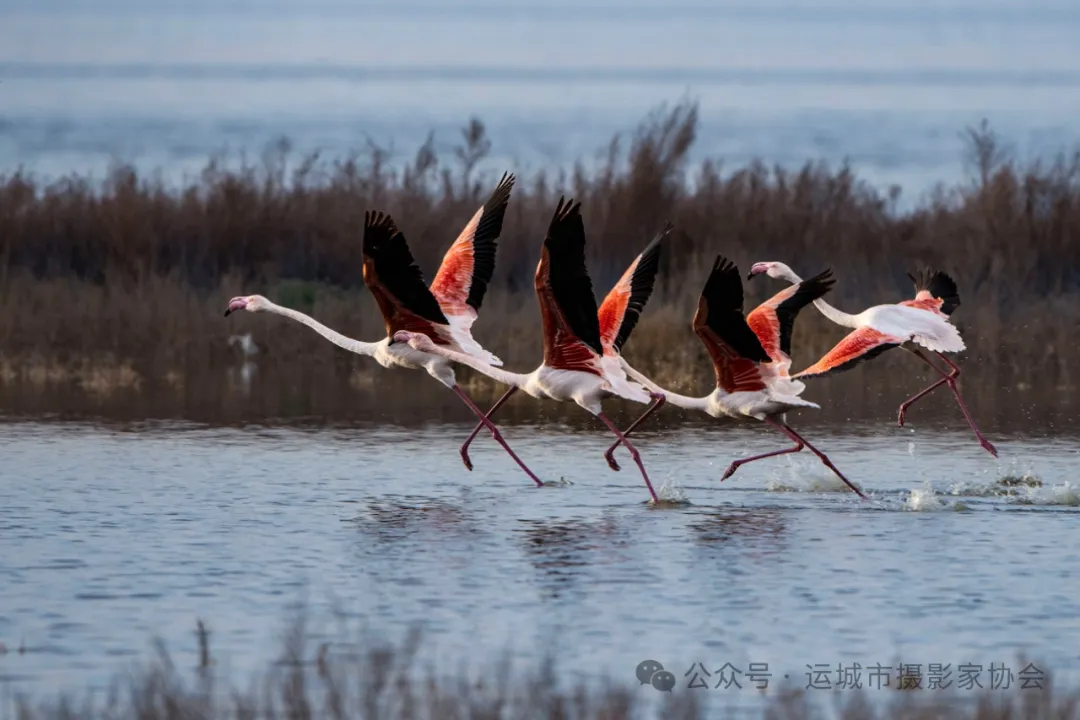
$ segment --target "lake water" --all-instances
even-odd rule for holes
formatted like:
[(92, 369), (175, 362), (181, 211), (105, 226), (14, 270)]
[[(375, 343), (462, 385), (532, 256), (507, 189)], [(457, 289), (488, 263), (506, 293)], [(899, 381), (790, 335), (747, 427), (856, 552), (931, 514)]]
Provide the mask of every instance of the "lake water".
[(369, 140), (392, 149), (395, 163), (409, 158), (431, 129), (440, 150), (449, 155), (467, 118), (476, 113), (487, 123), (493, 142), (490, 169), (522, 172), (592, 160), (615, 132), (629, 131), (654, 106), (690, 95), (701, 103), (701, 133), (693, 155), (722, 157), (732, 167), (756, 157), (790, 167), (809, 160), (850, 161), (860, 176), (881, 187), (896, 183), (904, 188), (901, 204), (915, 202), (931, 185), (965, 178), (960, 131), (986, 117), (1022, 159), (1073, 149), (1080, 137), (1080, 11), (1069, 2), (1019, 0), (918, 2), (836, 0), (826, 3), (665, 2), (646, 0), (630, 4), (588, 0), (568, 5), (521, 0), (510, 2), (395, 3), (280, 0), (270, 3), (227, 2), (161, 3), (8, 0), (0, 5), (0, 170), (26, 169), (52, 179), (75, 171), (102, 175), (112, 160), (126, 161), (175, 181), (199, 172), (212, 153), (246, 151), (253, 161), (268, 143), (287, 135), (299, 152), (322, 150), (329, 158), (365, 148)]
[[(805, 432), (872, 497), (861, 503), (807, 453), (748, 464), (723, 484), (716, 482), (731, 458), (784, 446), (764, 428), (703, 426), (643, 432), (638, 442), (655, 481), (690, 502), (681, 507), (649, 508), (643, 483), (626, 456), (622, 473), (609, 471), (600, 455), (610, 439), (603, 433), (532, 425), (507, 425), (505, 437), (545, 480), (568, 479), (570, 486), (534, 488), (488, 437), (473, 445), (474, 473), (462, 468), (456, 449), (468, 427), (460, 424), (372, 425), (316, 430), (281, 427), (207, 428), (168, 424), (119, 426), (22, 422), (0, 425), (0, 639), (10, 650), (0, 657), (0, 679), (13, 689), (49, 696), (59, 688), (99, 687), (148, 652), (154, 635), (164, 639), (182, 669), (196, 665), (195, 619), (207, 620), (217, 664), (243, 684), (277, 655), (287, 613), (302, 599), (316, 619), (335, 609), (386, 637), (397, 638), (416, 622), (450, 662), (494, 657), (508, 646), (527, 663), (554, 642), (561, 674), (633, 684), (637, 663), (652, 658), (675, 672), (679, 693), (691, 692), (684, 674), (698, 661), (711, 670), (761, 663), (803, 687), (808, 664), (931, 664), (982, 664), (981, 683), (990, 687), (989, 663), (1006, 664), (1016, 674), (1019, 651), (1059, 678), (1080, 679), (1080, 608), (1079, 441), (1072, 438), (1001, 440), (995, 462), (965, 432), (938, 430), (888, 440), (875, 425)], [(726, 702), (753, 703), (753, 691), (731, 689)], [(340, 640), (330, 629), (313, 624), (314, 640)]]

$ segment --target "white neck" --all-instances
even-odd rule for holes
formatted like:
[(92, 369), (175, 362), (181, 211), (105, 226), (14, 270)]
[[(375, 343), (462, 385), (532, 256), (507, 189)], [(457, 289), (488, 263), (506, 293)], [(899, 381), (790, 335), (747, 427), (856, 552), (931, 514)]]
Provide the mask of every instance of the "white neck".
[(467, 354), (451, 350), (445, 347), (429, 343), (422, 351), (426, 353), (440, 356), (457, 363), (468, 366), (489, 377), (501, 383), (519, 388), (524, 390), (530, 375), (511, 372), (495, 367), (480, 359)]
[(674, 393), (662, 388), (631, 366), (620, 355), (620, 362), (627, 375), (653, 392), (663, 394), (668, 402), (685, 409), (707, 411), (708, 402), (711, 394), (701, 398), (695, 398)]
[(359, 355), (374, 356), (378, 343), (369, 343), (349, 338), (321, 324), (306, 314), (267, 301), (263, 311), (275, 313), (297, 321), (311, 328), (336, 345)]
[[(852, 315), (843, 312), (832, 306), (823, 299), (819, 298), (812, 302), (818, 310), (828, 319), (837, 324), (845, 327), (854, 328), (858, 327), (858, 323)], [(778, 274), (778, 278), (788, 281), (793, 284), (801, 283), (802, 279), (789, 268), (785, 266)]]

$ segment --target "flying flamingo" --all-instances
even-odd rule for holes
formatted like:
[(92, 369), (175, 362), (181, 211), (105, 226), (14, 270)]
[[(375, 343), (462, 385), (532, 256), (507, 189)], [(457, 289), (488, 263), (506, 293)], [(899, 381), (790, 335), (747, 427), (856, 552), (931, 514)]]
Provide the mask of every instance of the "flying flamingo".
[[(669, 222), (631, 263), (617, 283), (611, 289), (599, 307), (600, 342), (605, 356), (619, 356), (653, 291), (659, 264), (662, 240), (668, 236), (673, 227)], [(470, 470), (474, 469), (468, 454), (468, 447), (485, 425), (481, 422), (477, 424), (462, 446), (460, 451), (464, 464)], [(518, 387), (511, 385), (504, 395), (492, 406), (486, 415), (488, 419), (517, 391)], [(638, 425), (663, 403), (662, 398), (659, 403), (648, 409), (630, 427)], [(619, 465), (609, 453), (606, 457), (611, 468), (619, 471)]]
[(363, 342), (342, 335), (300, 312), (277, 305), (260, 295), (234, 297), (230, 301), (224, 315), (240, 310), (272, 312), (290, 318), (310, 327), (338, 346), (355, 353), (372, 357), (385, 368), (421, 369), (452, 390), (485, 424), (509, 455), (538, 486), (543, 484), (510, 448), (494, 425), (486, 421), (484, 414), (458, 385), (452, 365), (447, 359), (394, 341), (394, 333), (400, 330), (423, 332), (433, 338), (438, 345), (494, 365), (502, 365), (501, 360), (483, 348), (470, 333), (494, 270), (496, 245), (515, 177), (505, 174), (488, 201), (478, 210), (446, 253), (430, 288), (424, 282), (422, 272), (415, 263), (404, 237), (388, 214), (366, 212), (363, 242), (363, 278), (379, 306), (388, 336), (379, 342)]
[[(817, 404), (799, 398), (806, 385), (789, 376), (791, 339), (795, 318), (801, 309), (827, 292), (835, 282), (829, 270), (784, 290), (758, 306), (747, 317), (743, 315), (743, 286), (737, 266), (722, 255), (718, 255), (700, 297), (691, 326), (706, 348), (714, 365), (716, 388), (707, 396), (696, 398), (676, 394), (662, 388), (622, 361), (627, 375), (679, 407), (702, 411), (716, 418), (756, 419), (776, 428), (795, 443), (792, 447), (733, 461), (721, 479), (726, 480), (742, 465), (760, 459), (797, 452), (807, 447), (851, 489), (865, 500), (865, 495), (838, 470), (828, 457), (795, 432), (787, 423), (786, 412), (800, 408), (821, 408)], [(617, 442), (607, 452), (614, 452)], [(632, 426), (624, 434), (631, 435)]]
[[(406, 330), (396, 332), (394, 338), (415, 348), (469, 366), (497, 381), (521, 390), (535, 398), (574, 402), (601, 420), (619, 439), (624, 441), (640, 471), (654, 503), (660, 503), (637, 450), (602, 411), (602, 400), (613, 395), (643, 403), (653, 400), (652, 410), (663, 401), (662, 395), (651, 393), (628, 381), (616, 354), (605, 354), (595, 297), (585, 263), (585, 235), (579, 204), (561, 198), (548, 228), (534, 282), (542, 317), (544, 356), (540, 367), (528, 374), (509, 372), (495, 367), (481, 359), (435, 343), (426, 335)], [(624, 315), (622, 325), (635, 314)]]
[[(965, 345), (956, 327), (951, 324), (950, 316), (960, 304), (956, 283), (945, 272), (927, 270), (920, 272), (918, 277), (907, 275), (914, 284), (916, 292), (914, 299), (871, 307), (856, 315), (846, 314), (818, 298), (814, 304), (824, 316), (836, 324), (854, 329), (816, 363), (798, 373), (794, 377), (819, 377), (845, 371), (892, 348), (903, 347), (928, 364), (941, 378), (900, 405), (898, 415), (898, 425), (903, 427), (907, 410), (915, 402), (942, 385), (948, 385), (966, 419), (982, 446), (994, 457), (998, 456), (997, 449), (981, 433), (958, 392), (956, 382), (961, 369), (942, 353), (963, 352)], [(753, 265), (749, 276), (765, 273), (771, 277), (797, 284), (801, 279), (786, 265), (779, 262), (761, 262)], [(932, 352), (951, 368), (949, 374), (941, 369), (923, 352), (923, 348)]]

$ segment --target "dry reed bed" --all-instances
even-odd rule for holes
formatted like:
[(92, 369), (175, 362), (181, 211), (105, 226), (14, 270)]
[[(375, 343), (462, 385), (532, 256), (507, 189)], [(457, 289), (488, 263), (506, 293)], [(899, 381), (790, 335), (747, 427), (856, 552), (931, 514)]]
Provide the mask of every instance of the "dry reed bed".
[[(59, 691), (48, 699), (17, 692), (14, 697), (15, 715), (19, 720), (169, 720), (344, 719), (383, 720), (506, 719), (613, 720), (652, 717), (656, 711), (669, 720), (689, 720), (730, 716), (725, 709), (736, 690), (690, 690), (677, 675), (676, 687), (668, 695), (623, 679), (592, 683), (565, 683), (550, 652), (538, 665), (523, 668), (504, 656), (497, 663), (469, 657), (452, 673), (440, 672), (434, 663), (426, 662), (421, 632), (414, 631), (396, 645), (363, 638), (334, 651), (325, 643), (315, 650), (306, 639), (302, 621), (286, 632), (282, 656), (268, 662), (269, 668), (242, 690), (228, 682), (216, 668), (206, 626), (198, 622), (199, 649), (194, 672), (180, 672), (163, 643), (156, 642), (156, 653), (125, 676), (117, 675), (106, 696)], [(895, 682), (881, 689), (815, 690), (802, 688), (794, 681), (771, 687), (761, 696), (761, 712), (740, 711), (738, 717), (758, 716), (770, 720), (835, 717), (844, 720), (1070, 720), (1080, 717), (1080, 692), (1058, 690), (1049, 671), (1023, 690), (1018, 680), (1005, 689), (961, 690), (956, 688), (899, 690)]]
[[(652, 112), (628, 139), (615, 138), (600, 169), (520, 178), (507, 213), (494, 281), (474, 333), (514, 369), (532, 369), (541, 355), (532, 277), (543, 232), (559, 193), (582, 199), (589, 238), (589, 263), (599, 298), (666, 219), (678, 226), (664, 254), (657, 291), (625, 352), (631, 361), (674, 389), (705, 389), (711, 368), (688, 324), (712, 256), (723, 251), (745, 268), (754, 260), (783, 260), (805, 275), (830, 265), (839, 279), (830, 299), (849, 311), (912, 296), (904, 273), (926, 263), (949, 271), (959, 283), (963, 305), (954, 317), (968, 343), (966, 382), (983, 392), (1034, 386), (1057, 391), (1076, 387), (1080, 286), (1080, 153), (1024, 167), (1008, 158), (989, 128), (969, 129), (966, 140), (974, 177), (968, 185), (939, 189), (909, 213), (895, 210), (898, 188), (884, 196), (857, 179), (848, 168), (809, 164), (795, 173), (757, 163), (727, 172), (717, 159), (689, 168), (687, 156), (697, 133), (697, 106), (686, 103)], [(73, 385), (90, 394), (189, 383), (238, 362), (227, 338), (250, 331), (264, 349), (257, 362), (285, 376), (319, 378), (338, 387), (367, 383), (371, 363), (348, 355), (291, 322), (267, 316), (220, 317), (231, 295), (259, 292), (354, 336), (374, 340), (385, 332), (359, 272), (360, 225), (366, 208), (388, 209), (398, 219), (427, 277), (432, 277), (446, 246), (489, 191), (495, 175), (479, 176), (489, 144), (477, 120), (467, 127), (453, 165), (445, 166), (426, 143), (405, 167), (392, 166), (382, 149), (333, 163), (269, 152), (262, 163), (228, 171), (215, 159), (192, 186), (174, 190), (120, 167), (101, 185), (75, 177), (47, 186), (20, 172), (0, 180), (0, 384)], [(810, 310), (799, 319), (794, 346), (796, 367), (811, 363), (844, 333)], [(889, 366), (912, 364), (899, 352), (839, 378), (820, 381), (822, 394), (858, 392)], [(780, 289), (783, 284), (763, 277), (746, 283), (749, 305)]]

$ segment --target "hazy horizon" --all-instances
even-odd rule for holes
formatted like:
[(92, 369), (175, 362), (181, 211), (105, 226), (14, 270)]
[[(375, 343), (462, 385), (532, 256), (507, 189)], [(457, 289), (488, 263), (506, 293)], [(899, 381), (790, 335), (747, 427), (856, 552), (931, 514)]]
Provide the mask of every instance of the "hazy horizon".
[(549, 6), (532, 1), (451, 3), (239, 2), (154, 3), (8, 0), (0, 4), (0, 168), (57, 177), (73, 172), (101, 173), (117, 159), (174, 179), (197, 171), (211, 155), (223, 150), (257, 152), (277, 137), (288, 136), (297, 149), (339, 156), (373, 142), (393, 148), (396, 160), (408, 158), (431, 129), (444, 151), (472, 114), (487, 122), (493, 139), (493, 161), (526, 171), (595, 156), (615, 132), (628, 131), (657, 104), (693, 96), (701, 105), (702, 132), (693, 155), (721, 157), (734, 166), (756, 157), (781, 165), (849, 160), (860, 175), (877, 184), (900, 183), (907, 198), (963, 176), (960, 131), (987, 118), (1024, 160), (1074, 148), (1080, 136), (1080, 53), (1073, 39), (1080, 34), (1080, 9), (1065, 3), (792, 3), (586, 3)]

